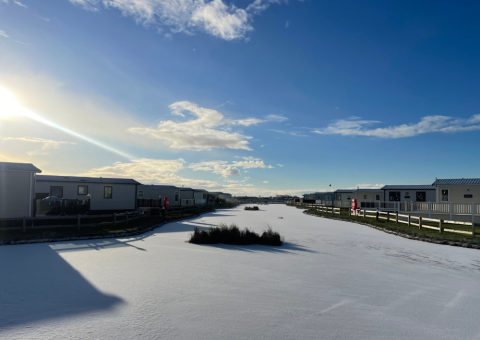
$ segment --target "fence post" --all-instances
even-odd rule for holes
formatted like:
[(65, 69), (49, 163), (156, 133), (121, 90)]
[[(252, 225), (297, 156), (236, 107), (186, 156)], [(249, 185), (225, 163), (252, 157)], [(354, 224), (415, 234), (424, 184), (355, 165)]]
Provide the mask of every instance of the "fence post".
[(363, 218), (365, 218), (365, 210), (363, 210)]
[(113, 215), (113, 224), (116, 225), (116, 218), (117, 214), (115, 212)]
[(475, 238), (475, 224), (473, 220), (472, 223), (472, 237)]
[(423, 228), (422, 227), (422, 218), (420, 215), (419, 220), (419, 229)]
[(411, 226), (411, 217), (409, 213), (408, 216), (408, 226)]
[(476, 224), (475, 223), (475, 203), (472, 202), (471, 206), (472, 218), (472, 225)]
[(449, 206), (450, 220), (453, 220), (452, 213), (453, 215), (452, 206), (452, 202), (449, 202)]
[(78, 231), (80, 228), (81, 220), (81, 216), (80, 213), (77, 217), (77, 227)]
[(398, 210), (396, 213), (396, 220), (395, 220), (398, 225)]
[(379, 212), (377, 209), (376, 214), (376, 220), (378, 223), (379, 219)]
[(27, 232), (26, 231), (26, 218), (24, 215), (23, 220), (23, 233)]
[(428, 208), (429, 214), (429, 218), (431, 218), (431, 202), (428, 202)]
[(387, 221), (390, 222), (390, 214), (388, 210), (387, 213)]
[(441, 218), (439, 221), (439, 232), (442, 233), (443, 233), (443, 221)]

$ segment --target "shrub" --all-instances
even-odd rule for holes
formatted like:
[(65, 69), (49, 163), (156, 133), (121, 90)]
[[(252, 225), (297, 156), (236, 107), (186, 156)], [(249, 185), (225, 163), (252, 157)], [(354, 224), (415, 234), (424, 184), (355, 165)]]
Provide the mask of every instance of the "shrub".
[(259, 210), (259, 207), (257, 206), (250, 207), (246, 206), (244, 210)]
[(189, 243), (202, 244), (216, 244), (220, 243), (224, 244), (241, 245), (262, 244), (260, 245), (279, 246), (283, 244), (283, 237), (281, 237), (279, 233), (273, 231), (271, 227), (269, 226), (265, 229), (261, 236), (258, 234), (246, 228), (242, 230), (235, 224), (227, 225), (222, 223), (217, 227), (213, 227), (208, 230), (201, 230), (197, 227), (195, 227), (194, 232), (191, 236)]

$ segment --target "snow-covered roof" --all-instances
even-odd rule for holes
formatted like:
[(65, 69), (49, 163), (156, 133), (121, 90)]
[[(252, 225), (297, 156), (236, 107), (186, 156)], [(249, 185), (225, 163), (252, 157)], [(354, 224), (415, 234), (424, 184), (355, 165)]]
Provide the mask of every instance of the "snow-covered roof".
[(24, 163), (4, 162), (0, 162), (0, 171), (25, 171), (32, 172), (41, 173), (42, 171), (30, 163)]

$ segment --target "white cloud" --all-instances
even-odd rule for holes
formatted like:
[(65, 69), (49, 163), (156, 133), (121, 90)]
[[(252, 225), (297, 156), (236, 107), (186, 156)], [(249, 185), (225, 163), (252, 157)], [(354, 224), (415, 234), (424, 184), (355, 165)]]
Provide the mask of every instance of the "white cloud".
[(267, 184), (270, 182), (268, 181), (264, 181), (261, 183)]
[(312, 131), (318, 134), (337, 134), (345, 136), (367, 136), (385, 138), (400, 138), (411, 137), (422, 134), (438, 132), (447, 133), (451, 133), (467, 131), (480, 130), (480, 125), (472, 125), (480, 122), (480, 115), (475, 115), (468, 119), (455, 119), (452, 117), (436, 115), (438, 116), (428, 116), (422, 117), (420, 123), (410, 124), (404, 124), (396, 126), (392, 126), (385, 128), (367, 128), (373, 124), (380, 123), (379, 121), (361, 120), (357, 117), (351, 117), (345, 120), (340, 120), (332, 124), (325, 128)]
[(270, 114), (264, 118), (268, 121), (283, 122), (287, 120), (288, 120), (288, 118), (281, 115)]
[(287, 20), (285, 24), (285, 28), (288, 28), (290, 26), (290, 22)]
[(247, 126), (260, 123), (261, 121), (253, 118), (241, 120), (235, 120), (227, 119), (218, 111), (199, 107), (197, 104), (186, 101), (173, 103), (169, 107), (174, 115), (185, 117), (184, 112), (186, 111), (197, 118), (183, 122), (167, 121), (161, 121), (156, 128), (147, 128), (141, 127), (129, 128), (129, 132), (146, 136), (151, 138), (163, 140), (168, 145), (172, 148), (179, 149), (202, 150), (209, 150), (213, 148), (225, 148), (251, 150), (248, 141), (252, 137), (241, 134), (243, 133), (225, 131), (230, 125), (240, 125)]
[[(240, 171), (238, 168), (248, 169), (255, 168), (272, 168), (274, 167), (265, 165), (264, 161), (258, 158), (248, 157), (242, 157), (244, 161), (234, 161), (230, 163), (226, 161), (211, 161), (195, 163), (191, 163), (188, 167), (195, 171), (210, 171), (216, 174), (220, 174), (224, 177), (240, 176)], [(249, 177), (245, 177), (248, 179)]]
[(5, 31), (1, 30), (0, 31), (0, 36), (7, 38), (9, 38), (9, 37)]
[(283, 167), (285, 166), (281, 164), (277, 164), (277, 166), (282, 167)]
[(202, 180), (189, 179), (178, 176), (176, 173), (184, 168), (186, 162), (182, 159), (170, 160), (144, 159), (138, 159), (128, 162), (117, 162), (112, 165), (93, 169), (77, 175), (83, 176), (121, 178), (132, 178), (144, 184), (168, 184), (178, 186), (198, 187), (211, 188), (220, 186), (217, 182)]
[(69, 0), (72, 4), (79, 5), (88, 10), (99, 11), (102, 5), (106, 8), (115, 8), (121, 11), (123, 15), (133, 17), (135, 21), (148, 27), (155, 26), (168, 26), (173, 33), (182, 32), (189, 34), (201, 31), (222, 39), (229, 40), (245, 39), (247, 33), (253, 30), (253, 16), (268, 8), (271, 3), (281, 3), (281, 0), (256, 0), (245, 9), (239, 8), (232, 4), (227, 4), (220, 0), (96, 0)]
[(308, 137), (307, 135), (300, 133), (291, 131), (287, 131), (275, 129), (269, 129), (266, 131), (270, 131), (278, 133), (291, 135), (293, 136), (304, 137)]
[(13, 2), (15, 2), (13, 3), (19, 6), (25, 8), (29, 8), (27, 6), (23, 4), (18, 1), (14, 0)]
[(68, 144), (73, 145), (77, 143), (70, 142), (50, 140), (41, 138), (31, 137), (4, 137), (3, 140), (25, 142), (38, 144), (42, 144), (41, 148), (36, 150), (31, 151), (27, 153), (28, 155), (41, 154), (48, 154), (47, 150), (52, 149), (58, 149), (62, 145)]
[(250, 157), (241, 157), (245, 160), (241, 161), (236, 161), (232, 162), (233, 165), (237, 167), (241, 167), (245, 169), (256, 168), (273, 168), (273, 166), (269, 165), (265, 165), (264, 161), (258, 158)]

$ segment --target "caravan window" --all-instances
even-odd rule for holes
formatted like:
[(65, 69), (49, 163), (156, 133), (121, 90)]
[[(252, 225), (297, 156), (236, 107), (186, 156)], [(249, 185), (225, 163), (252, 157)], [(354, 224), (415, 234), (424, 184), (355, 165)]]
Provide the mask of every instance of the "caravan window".
[(426, 202), (426, 192), (416, 192), (416, 201), (419, 202)]
[(449, 200), (449, 193), (447, 189), (443, 189), (445, 190), (441, 190), (441, 194), (442, 196), (441, 198), (442, 202), (448, 202)]
[(391, 191), (393, 192), (389, 192), (389, 201), (400, 201), (400, 192), (395, 192)]
[(86, 185), (79, 185), (78, 188), (78, 195), (88, 195), (88, 186)]
[(376, 202), (377, 201), (380, 201), (380, 195), (377, 194), (375, 197)]
[(143, 197), (144, 196), (144, 192), (145, 191), (141, 190), (139, 191), (138, 192), (138, 197)]
[(51, 186), (50, 189), (50, 196), (54, 196), (59, 198), (63, 198), (63, 186)]
[(175, 192), (175, 202), (178, 202), (179, 198), (179, 193), (177, 192)]
[(111, 199), (113, 197), (112, 186), (105, 186), (104, 189), (104, 198), (107, 199)]

